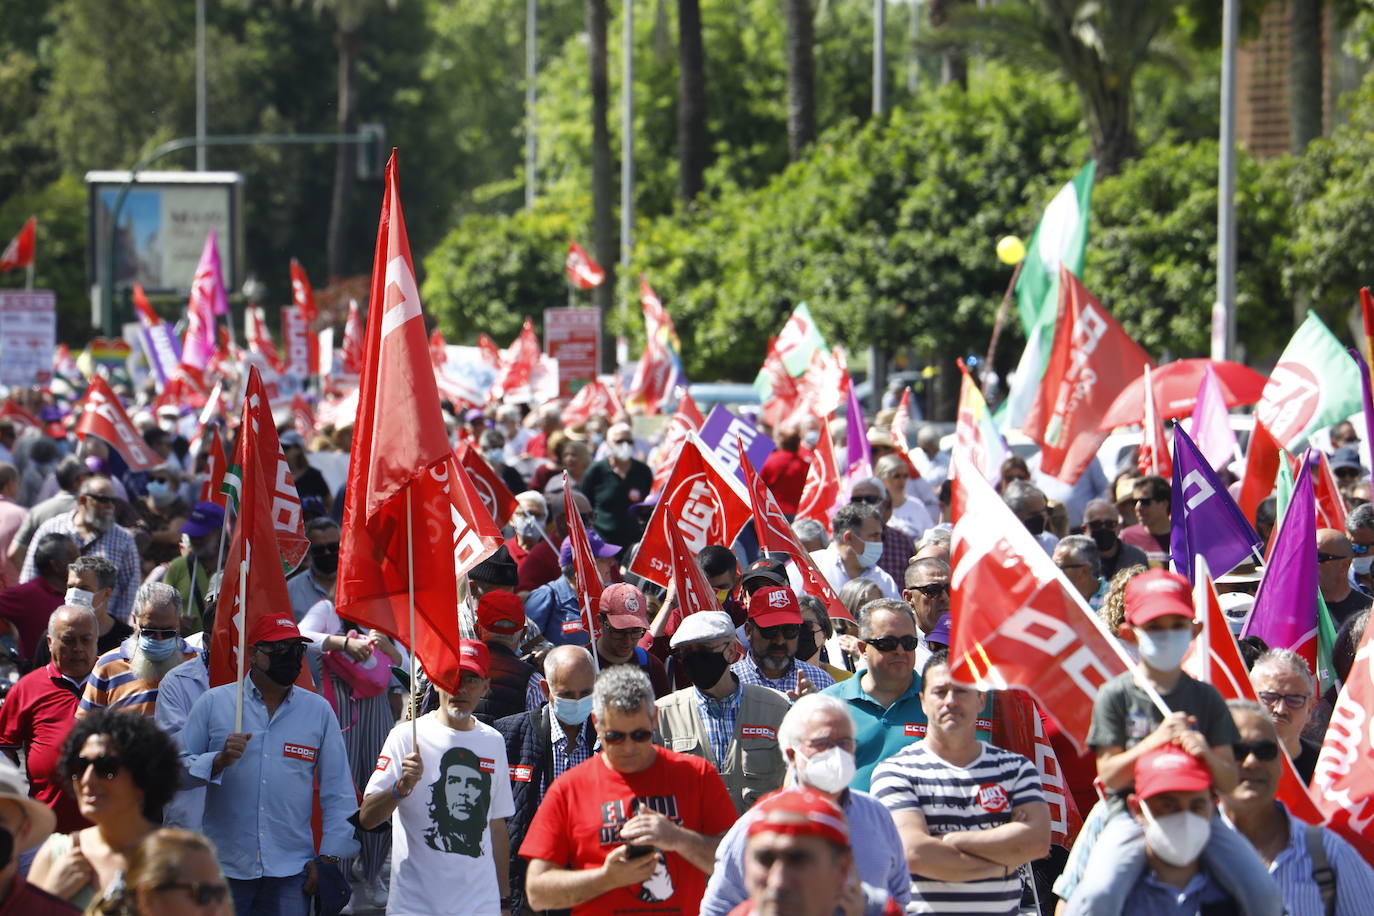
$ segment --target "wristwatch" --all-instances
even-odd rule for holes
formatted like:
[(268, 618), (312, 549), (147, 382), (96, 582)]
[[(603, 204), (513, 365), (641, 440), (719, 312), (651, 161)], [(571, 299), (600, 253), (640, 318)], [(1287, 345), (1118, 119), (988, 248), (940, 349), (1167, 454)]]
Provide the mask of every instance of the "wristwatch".
[(327, 855), (321, 854), (316, 857), (319, 862), (335, 865), (339, 865), (341, 861), (340, 857), (332, 855)]

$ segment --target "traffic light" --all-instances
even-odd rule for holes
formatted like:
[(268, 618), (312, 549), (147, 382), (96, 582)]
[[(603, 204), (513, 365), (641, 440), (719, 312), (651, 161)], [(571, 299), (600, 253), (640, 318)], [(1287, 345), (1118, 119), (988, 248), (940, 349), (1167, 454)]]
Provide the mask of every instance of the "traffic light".
[(356, 177), (360, 180), (379, 180), (383, 178), (386, 160), (386, 134), (384, 125), (377, 123), (364, 123), (358, 125), (357, 132), (366, 138), (359, 146), (356, 162)]

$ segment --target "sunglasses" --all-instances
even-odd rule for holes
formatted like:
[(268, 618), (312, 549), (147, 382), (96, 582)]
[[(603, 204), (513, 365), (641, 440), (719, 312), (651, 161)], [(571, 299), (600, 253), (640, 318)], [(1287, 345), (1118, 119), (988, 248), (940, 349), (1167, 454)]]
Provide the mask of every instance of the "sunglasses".
[(920, 643), (915, 635), (906, 635), (901, 637), (884, 637), (866, 640), (865, 644), (884, 654), (895, 651), (899, 647), (905, 651), (914, 651)]
[(759, 628), (760, 635), (769, 642), (780, 638), (788, 640), (799, 638), (801, 628), (799, 624), (786, 624), (763, 628)]
[(627, 732), (610, 730), (602, 733), (601, 738), (605, 743), (618, 746), (628, 739), (638, 743), (648, 743), (652, 738), (652, 730), (642, 728)]
[(1366, 544), (1359, 544), (1351, 542), (1351, 546), (1353, 553), (1357, 556), (1363, 556), (1368, 553), (1372, 545)]
[(1318, 552), (1317, 557), (1319, 564), (1335, 561), (1352, 560), (1353, 556), (1331, 554), (1322, 552)]
[(883, 498), (879, 495), (865, 496), (855, 495), (851, 495), (851, 502), (856, 503), (860, 503), (870, 505), (877, 505), (881, 503)]
[(83, 494), (86, 499), (92, 500), (101, 505), (113, 505), (116, 501), (115, 497), (91, 493)]
[(1159, 501), (1154, 498), (1136, 498), (1132, 501), (1135, 506), (1147, 506)]
[(925, 585), (913, 586), (909, 586), (907, 591), (913, 591), (918, 592), (928, 599), (934, 599), (949, 593), (950, 589), (948, 583), (930, 583)]
[(1114, 520), (1094, 520), (1086, 523), (1086, 527), (1090, 530), (1096, 531), (1115, 530), (1119, 527), (1119, 523)]
[(1252, 754), (1258, 761), (1271, 761), (1278, 755), (1279, 747), (1275, 741), (1264, 740), (1257, 742), (1237, 742), (1232, 744), (1233, 753), (1237, 762), (1243, 761)]
[(154, 886), (153, 891), (158, 892), (179, 889), (185, 890), (197, 906), (206, 906), (224, 901), (228, 892), (228, 885), (223, 883), (211, 884), (184, 882), (170, 882)]
[(180, 635), (179, 630), (170, 628), (146, 628), (140, 627), (139, 630), (140, 635), (145, 635), (152, 639), (159, 640), (164, 640), (174, 638)]
[(1266, 706), (1271, 707), (1281, 700), (1286, 708), (1295, 710), (1300, 709), (1307, 705), (1309, 698), (1306, 694), (1282, 694), (1267, 691), (1256, 694), (1259, 701)]
[(637, 641), (645, 636), (647, 629), (642, 627), (637, 628), (621, 629), (609, 626), (603, 623), (603, 632), (607, 637), (630, 639)]
[(73, 780), (80, 780), (89, 769), (93, 769), (98, 777), (107, 781), (113, 780), (123, 767), (122, 763), (118, 758), (106, 755), (93, 758), (77, 757), (77, 764), (71, 776)]
[(282, 657), (304, 657), (306, 650), (304, 644), (297, 642), (292, 642), (281, 646), (260, 643), (255, 645), (256, 649), (271, 658)]

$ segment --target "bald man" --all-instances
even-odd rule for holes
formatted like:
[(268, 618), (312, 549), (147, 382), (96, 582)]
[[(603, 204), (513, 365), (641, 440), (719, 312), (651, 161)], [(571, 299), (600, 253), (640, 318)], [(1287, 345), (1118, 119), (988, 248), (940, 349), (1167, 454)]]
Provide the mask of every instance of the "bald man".
[(1355, 555), (1351, 542), (1344, 532), (1336, 529), (1322, 528), (1316, 534), (1318, 561), (1319, 586), (1322, 596), (1332, 617), (1334, 625), (1338, 628), (1348, 619), (1371, 605), (1371, 600), (1352, 586), (1350, 578), (1351, 565)]

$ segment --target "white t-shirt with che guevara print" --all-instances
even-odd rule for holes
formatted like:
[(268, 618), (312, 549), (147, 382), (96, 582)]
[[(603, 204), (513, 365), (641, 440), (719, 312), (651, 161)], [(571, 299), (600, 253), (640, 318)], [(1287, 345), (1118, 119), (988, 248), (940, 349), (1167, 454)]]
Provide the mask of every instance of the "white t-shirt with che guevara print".
[[(436, 713), (428, 713), (416, 722), (424, 773), (410, 795), (400, 801), (392, 818), (392, 873), (387, 911), (390, 916), (423, 916), (453, 913), (460, 900), (462, 912), (476, 916), (500, 914), (500, 897), (489, 828), (490, 819), (510, 817), (514, 812), (504, 741), (496, 730), (475, 720), (472, 730), (454, 730), (438, 720)], [(413, 750), (411, 721), (399, 722), (388, 735), (364, 795), (390, 791), (400, 779), (402, 759)]]

